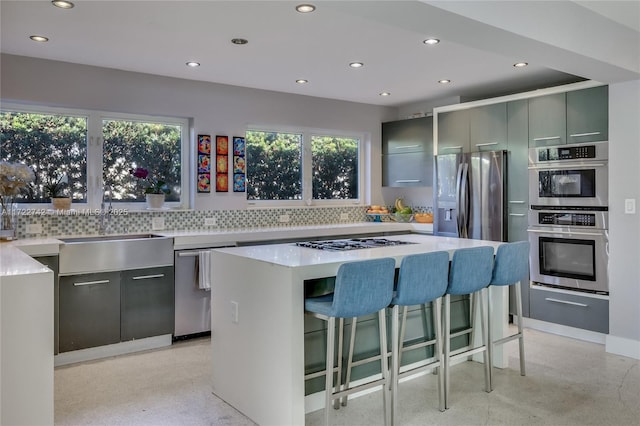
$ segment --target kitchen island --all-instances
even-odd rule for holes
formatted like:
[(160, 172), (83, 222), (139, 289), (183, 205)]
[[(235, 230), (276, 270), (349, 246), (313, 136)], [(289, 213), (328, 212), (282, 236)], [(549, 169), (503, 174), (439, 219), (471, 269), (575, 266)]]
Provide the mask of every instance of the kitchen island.
[[(304, 334), (304, 284), (306, 280), (335, 276), (340, 265), (346, 262), (386, 257), (394, 258), (398, 268), (403, 257), (412, 254), (445, 250), (452, 254), (456, 249), (489, 245), (495, 248), (502, 243), (497, 242), (408, 234), (385, 238), (411, 242), (415, 244), (347, 251), (326, 251), (297, 247), (294, 243), (217, 249), (212, 251), (213, 274), (212, 297), (212, 360), (214, 393), (257, 423), (263, 425), (304, 425), (305, 413), (322, 407), (305, 407), (304, 368), (305, 361)], [(492, 328), (494, 339), (503, 336), (507, 325), (507, 288), (492, 289)], [(502, 347), (497, 347), (494, 356), (495, 366), (503, 367)]]

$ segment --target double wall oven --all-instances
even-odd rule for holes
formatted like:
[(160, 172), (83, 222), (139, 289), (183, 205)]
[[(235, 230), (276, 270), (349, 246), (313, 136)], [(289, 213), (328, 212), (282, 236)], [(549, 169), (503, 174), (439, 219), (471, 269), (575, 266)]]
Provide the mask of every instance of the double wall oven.
[(531, 281), (545, 285), (604, 294), (608, 292), (608, 141), (596, 143), (533, 148), (529, 150), (529, 196), (530, 202), (528, 235), (531, 246)]

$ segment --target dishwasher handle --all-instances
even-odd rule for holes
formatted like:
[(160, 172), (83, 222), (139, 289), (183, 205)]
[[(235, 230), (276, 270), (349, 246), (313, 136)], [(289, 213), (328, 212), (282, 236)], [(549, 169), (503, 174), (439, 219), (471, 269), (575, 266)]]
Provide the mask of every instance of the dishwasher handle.
[(199, 255), (199, 251), (190, 251), (188, 252), (180, 252), (178, 253), (178, 257), (196, 257)]

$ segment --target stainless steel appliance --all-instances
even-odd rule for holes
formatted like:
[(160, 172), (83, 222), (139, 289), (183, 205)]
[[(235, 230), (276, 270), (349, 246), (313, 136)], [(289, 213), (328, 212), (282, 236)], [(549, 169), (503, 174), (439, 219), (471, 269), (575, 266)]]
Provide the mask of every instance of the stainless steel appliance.
[(211, 291), (200, 288), (198, 283), (199, 265), (198, 260), (201, 252), (212, 248), (213, 247), (175, 251), (175, 314), (174, 337), (180, 338), (193, 337), (211, 332)]
[(332, 251), (345, 251), (359, 249), (363, 249), (380, 247), (413, 244), (413, 242), (400, 241), (396, 240), (390, 240), (382, 238), (356, 238), (352, 239), (329, 240), (309, 241), (294, 243), (300, 247), (309, 248)]
[(578, 207), (548, 206), (530, 206), (528, 234), (531, 247), (530, 256), (530, 273), (531, 281), (543, 284), (571, 289), (602, 293), (608, 293), (608, 207), (591, 207), (589, 211)]
[(501, 241), (507, 241), (506, 198), (506, 180), (507, 174), (506, 151), (487, 151), (465, 154), (461, 153), (436, 156), (436, 179), (434, 227), (434, 235)]
[(529, 150), (529, 192), (530, 202), (528, 234), (531, 245), (530, 272), (531, 280), (541, 284), (591, 292), (608, 293), (608, 141), (592, 143), (533, 148)]
[(575, 206), (584, 207), (608, 205), (608, 141), (595, 143), (533, 148), (529, 149), (529, 200), (531, 205), (560, 206)]

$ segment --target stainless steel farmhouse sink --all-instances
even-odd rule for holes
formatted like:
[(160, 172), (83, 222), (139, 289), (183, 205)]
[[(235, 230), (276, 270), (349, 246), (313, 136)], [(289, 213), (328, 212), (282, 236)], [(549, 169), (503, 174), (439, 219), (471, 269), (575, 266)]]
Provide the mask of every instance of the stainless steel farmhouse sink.
[(152, 234), (129, 234), (127, 235), (107, 235), (67, 238), (59, 239), (65, 243), (60, 245), (59, 262), (59, 275), (66, 275), (145, 268), (173, 265), (173, 239)]

